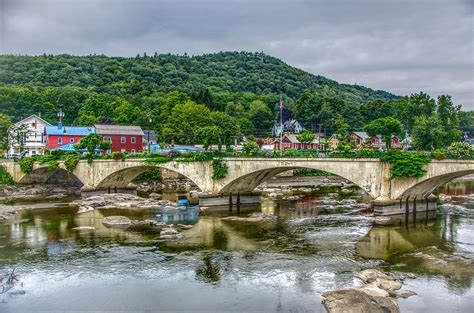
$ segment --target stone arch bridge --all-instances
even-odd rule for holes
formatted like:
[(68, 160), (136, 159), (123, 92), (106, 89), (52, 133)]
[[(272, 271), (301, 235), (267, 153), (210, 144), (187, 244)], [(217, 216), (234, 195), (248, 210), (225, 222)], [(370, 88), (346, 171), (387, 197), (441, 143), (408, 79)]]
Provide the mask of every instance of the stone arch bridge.
[[(434, 160), (426, 166), (427, 172), (422, 178), (400, 178), (390, 179), (390, 164), (376, 159), (316, 158), (293, 158), (271, 159), (243, 158), (227, 158), (222, 161), (228, 166), (228, 173), (226, 177), (220, 180), (212, 180), (213, 171), (211, 162), (185, 162), (173, 161), (166, 163), (154, 165), (146, 163), (144, 159), (106, 160), (95, 160), (91, 163), (81, 160), (72, 174), (81, 181), (85, 190), (98, 190), (112, 188), (126, 188), (135, 177), (154, 166), (164, 168), (181, 174), (193, 181), (203, 193), (212, 194), (244, 193), (251, 192), (261, 183), (282, 172), (294, 169), (305, 168), (326, 171), (347, 179), (367, 192), (375, 201), (391, 201), (411, 198), (421, 200), (426, 198), (436, 188), (458, 177), (474, 173), (474, 160)], [(56, 170), (48, 170), (47, 164), (35, 164), (32, 172), (26, 174), (21, 171), (18, 163), (11, 160), (0, 160), (0, 166), (4, 167), (18, 183), (45, 183), (59, 171), (64, 171), (64, 164), (60, 161), (60, 168)]]

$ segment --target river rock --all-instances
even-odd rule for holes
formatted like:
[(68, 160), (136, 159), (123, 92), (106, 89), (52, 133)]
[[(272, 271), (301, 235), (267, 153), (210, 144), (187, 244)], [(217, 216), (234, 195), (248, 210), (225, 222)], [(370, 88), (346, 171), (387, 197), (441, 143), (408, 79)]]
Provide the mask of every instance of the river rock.
[(373, 283), (377, 285), (380, 288), (389, 291), (393, 291), (401, 289), (402, 286), (401, 283), (392, 279), (389, 279), (377, 278)]
[(161, 200), (162, 196), (162, 194), (156, 193), (154, 192), (149, 194), (149, 198), (157, 200)]
[(328, 312), (333, 313), (398, 313), (399, 309), (395, 300), (389, 297), (385, 297), (375, 296), (356, 288), (351, 288), (345, 289), (322, 293), (324, 298), (323, 303)]
[(160, 234), (160, 239), (169, 240), (175, 240), (181, 238), (181, 235), (175, 229), (170, 227), (171, 228), (166, 228), (161, 231)]
[(417, 294), (416, 292), (409, 290), (398, 290), (397, 292), (396, 290), (396, 295), (399, 297), (403, 298), (407, 298)]
[(4, 205), (0, 204), (0, 221), (5, 220), (14, 216), (18, 209), (12, 206)]
[(76, 214), (80, 214), (92, 211), (94, 211), (94, 207), (85, 205), (81, 206), (80, 206)]
[(355, 277), (360, 279), (364, 282), (366, 283), (370, 283), (375, 281), (378, 279), (393, 280), (395, 279), (391, 276), (386, 274), (376, 269), (366, 269), (354, 274)]
[(109, 217), (105, 217), (102, 221), (103, 224), (108, 227), (127, 227), (131, 225), (131, 221), (128, 217), (122, 216), (107, 216)]
[(438, 196), (438, 200), (442, 203), (446, 203), (451, 201), (452, 199), (452, 197), (448, 195), (441, 193)]

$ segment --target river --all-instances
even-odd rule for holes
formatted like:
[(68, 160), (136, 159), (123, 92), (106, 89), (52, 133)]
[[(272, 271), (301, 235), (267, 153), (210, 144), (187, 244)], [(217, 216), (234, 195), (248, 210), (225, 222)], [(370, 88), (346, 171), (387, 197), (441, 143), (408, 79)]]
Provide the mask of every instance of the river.
[[(2, 277), (15, 267), (20, 281), (8, 293), (0, 294), (0, 312), (69, 311), (141, 311), (224, 312), (228, 311), (295, 312), (325, 312), (320, 294), (325, 291), (352, 286), (358, 283), (352, 273), (361, 269), (377, 267), (396, 274), (413, 273), (418, 278), (405, 280), (403, 288), (415, 291), (419, 295), (398, 300), (401, 312), (471, 312), (474, 304), (474, 198), (465, 196), (474, 193), (474, 181), (447, 184), (440, 192), (455, 195), (452, 202), (460, 206), (438, 209), (436, 216), (426, 221), (422, 215), (415, 224), (384, 227), (372, 226), (372, 217), (363, 215), (348, 215), (344, 206), (324, 210), (314, 210), (314, 201), (326, 196), (318, 193), (293, 201), (264, 200), (260, 206), (242, 208), (241, 217), (256, 212), (277, 215), (276, 219), (258, 222), (243, 222), (227, 221), (220, 219), (231, 214), (225, 209), (200, 213), (197, 208), (174, 212), (151, 210), (98, 210), (80, 214), (65, 203), (38, 203), (23, 205), (31, 209), (19, 211), (14, 218), (0, 225), (0, 273)], [(124, 215), (132, 219), (159, 219), (172, 223), (188, 224), (193, 226), (181, 232), (183, 239), (166, 243), (157, 239), (157, 233), (149, 229), (113, 229), (102, 226), (102, 218), (112, 215)], [(365, 197), (346, 195), (364, 202)]]

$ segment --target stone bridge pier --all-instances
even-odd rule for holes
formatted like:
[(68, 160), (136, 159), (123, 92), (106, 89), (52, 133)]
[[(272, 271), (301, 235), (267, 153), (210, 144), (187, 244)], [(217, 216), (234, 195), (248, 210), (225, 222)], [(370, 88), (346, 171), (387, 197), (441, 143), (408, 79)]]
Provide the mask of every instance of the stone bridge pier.
[[(434, 199), (428, 197), (435, 189), (458, 177), (474, 173), (474, 160), (451, 160), (433, 161), (426, 166), (426, 173), (423, 177), (415, 178), (391, 178), (389, 163), (374, 159), (316, 158), (307, 159), (300, 158), (267, 159), (245, 158), (226, 158), (221, 160), (228, 166), (228, 174), (223, 179), (217, 180), (212, 179), (213, 170), (210, 162), (185, 162), (173, 161), (161, 164), (149, 164), (144, 159), (106, 160), (95, 160), (91, 163), (81, 160), (71, 175), (75, 176), (83, 185), (83, 191), (119, 189), (127, 189), (134, 178), (152, 167), (157, 166), (176, 172), (188, 178), (198, 186), (201, 192), (211, 195), (227, 195), (231, 193), (250, 193), (259, 185), (277, 174), (290, 170), (304, 168), (326, 171), (348, 180), (361, 188), (372, 198), (376, 214), (403, 214), (420, 211), (434, 210)], [(21, 172), (19, 164), (10, 160), (0, 160), (0, 166), (4, 167), (18, 183), (45, 183), (59, 171), (65, 171), (64, 164), (60, 161), (60, 168), (52, 171), (48, 170), (47, 165), (35, 163), (33, 171), (27, 174)]]

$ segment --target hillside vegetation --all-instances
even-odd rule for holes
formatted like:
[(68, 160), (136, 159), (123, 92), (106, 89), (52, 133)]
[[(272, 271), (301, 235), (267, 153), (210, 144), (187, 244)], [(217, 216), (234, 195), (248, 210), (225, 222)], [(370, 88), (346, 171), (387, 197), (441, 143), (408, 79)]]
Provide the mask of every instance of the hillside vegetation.
[[(242, 134), (268, 135), (278, 114), (280, 94), (282, 95), (285, 109), (290, 111), (307, 129), (315, 130), (322, 129), (330, 134), (337, 130), (336, 121), (343, 120), (350, 129), (361, 129), (366, 124), (376, 119), (390, 116), (400, 120), (406, 130), (413, 131), (416, 117), (424, 116), (426, 125), (436, 122), (442, 127), (447, 115), (452, 129), (459, 126), (459, 108), (452, 103), (449, 96), (437, 101), (422, 93), (408, 97), (399, 97), (384, 91), (374, 90), (363, 86), (342, 84), (324, 77), (311, 74), (288, 65), (276, 58), (260, 53), (236, 52), (221, 52), (190, 57), (186, 55), (139, 55), (133, 58), (109, 57), (101, 55), (81, 56), (62, 55), (22, 56), (2, 55), (0, 61), (0, 121), (16, 121), (33, 113), (41, 113), (43, 117), (54, 123), (57, 119), (56, 114), (61, 108), (65, 113), (64, 122), (68, 124), (87, 125), (99, 123), (135, 124), (157, 130), (162, 141), (189, 142), (206, 141), (210, 138), (221, 138), (222, 142), (228, 143)], [(437, 107), (449, 109), (449, 114), (439, 115), (445, 119), (436, 120)]]

